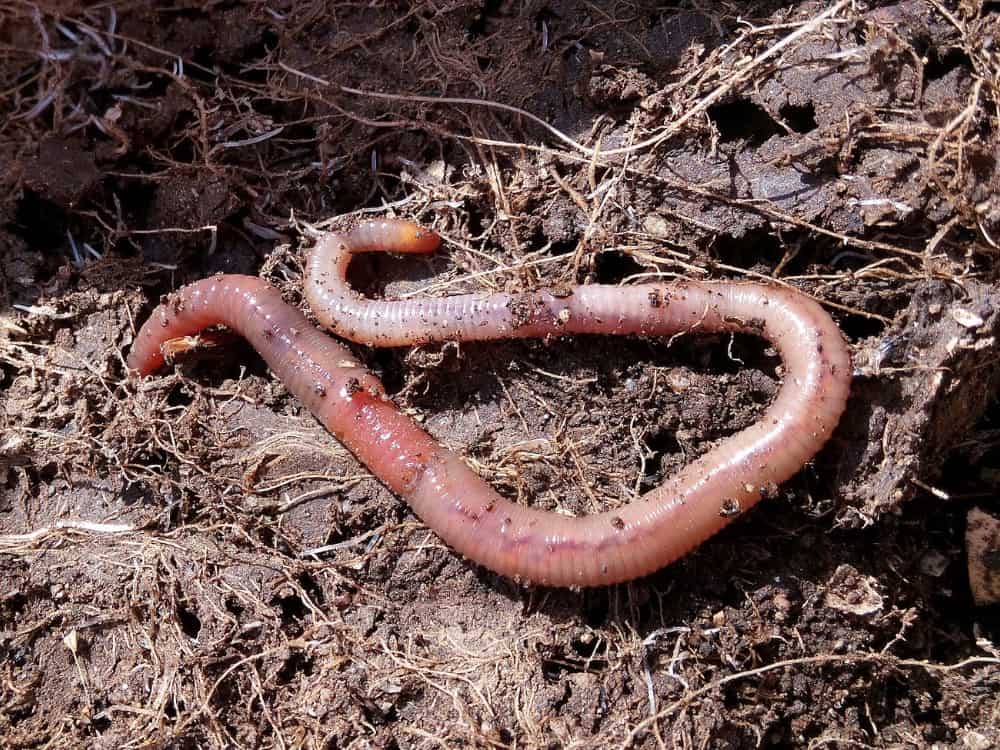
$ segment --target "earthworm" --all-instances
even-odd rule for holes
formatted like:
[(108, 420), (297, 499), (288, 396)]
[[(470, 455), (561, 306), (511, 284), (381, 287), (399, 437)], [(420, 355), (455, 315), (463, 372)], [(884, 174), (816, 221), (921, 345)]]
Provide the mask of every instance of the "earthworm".
[(763, 284), (730, 282), (674, 282), (630, 286), (586, 285), (514, 294), (468, 295), (409, 301), (370, 301), (350, 290), (344, 276), (352, 253), (378, 250), (427, 253), (438, 247), (438, 236), (408, 221), (364, 222), (350, 232), (324, 234), (309, 260), (305, 293), (318, 319), (343, 337), (382, 346), (398, 346), (445, 339), (484, 339), (590, 333), (672, 336), (679, 334), (738, 332), (758, 335), (775, 345), (784, 362), (783, 385), (758, 422), (723, 441), (639, 499), (620, 508), (577, 518), (516, 504), (501, 497), (454, 453), (443, 447), (390, 401), (380, 381), (348, 350), (309, 324), (301, 312), (283, 302), (275, 289), (256, 277), (220, 276), (199, 281), (169, 296), (138, 333), (127, 364), (143, 375), (163, 364), (162, 343), (223, 323), (248, 339), (291, 392), (365, 465), (453, 549), (485, 567), (519, 581), (558, 586), (598, 586), (639, 578), (680, 558), (795, 474), (825, 444), (846, 406), (851, 374), (849, 350), (837, 325), (817, 303), (793, 289)]

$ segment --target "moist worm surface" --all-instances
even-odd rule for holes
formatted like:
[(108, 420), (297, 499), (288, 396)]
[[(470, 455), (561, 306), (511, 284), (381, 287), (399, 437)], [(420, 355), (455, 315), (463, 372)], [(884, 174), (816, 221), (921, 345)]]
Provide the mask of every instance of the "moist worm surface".
[(381, 383), (349, 350), (310, 324), (301, 312), (282, 301), (278, 291), (257, 277), (227, 275), (201, 280), (170, 295), (141, 328), (129, 356), (128, 366), (145, 375), (164, 365), (163, 343), (221, 323), (247, 338), (283, 382), (338, 439), (450, 546), (471, 560), (516, 580), (554, 586), (597, 586), (638, 578), (683, 556), (798, 471), (826, 442), (845, 408), (850, 383), (851, 361), (843, 336), (828, 314), (807, 296), (783, 287), (735, 282), (681, 282), (632, 286), (580, 285), (557, 293), (546, 290), (516, 294), (470, 295), (407, 301), (367, 301), (349, 288), (344, 277), (352, 254), (377, 250), (426, 253), (438, 248), (438, 236), (407, 221), (364, 222), (350, 232), (325, 234), (310, 257), (305, 293), (318, 319), (342, 337), (378, 346), (399, 346), (442, 340), (476, 340), (588, 333), (670, 336), (680, 333), (742, 332), (764, 337), (778, 349), (785, 367), (782, 388), (757, 423), (725, 440), (636, 501), (615, 510), (576, 518), (522, 506), (502, 498), (455, 454), (443, 447), (389, 400)]

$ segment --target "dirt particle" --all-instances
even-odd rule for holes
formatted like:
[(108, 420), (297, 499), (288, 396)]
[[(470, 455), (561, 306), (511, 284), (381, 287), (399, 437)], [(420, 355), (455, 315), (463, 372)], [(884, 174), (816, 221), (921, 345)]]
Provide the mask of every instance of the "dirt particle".
[(552, 296), (558, 299), (562, 299), (570, 297), (573, 295), (573, 287), (565, 282), (560, 282), (549, 289)]
[(827, 589), (824, 599), (825, 606), (838, 611), (858, 616), (870, 616), (882, 611), (884, 604), (883, 596), (877, 591), (878, 582), (872, 577), (860, 574), (852, 565), (845, 564), (838, 567), (827, 583)]
[(511, 316), (511, 324), (514, 329), (522, 328), (531, 324), (535, 319), (535, 314), (531, 302), (526, 295), (517, 295), (509, 300), (507, 306)]
[(730, 518), (739, 515), (742, 509), (739, 499), (735, 498), (724, 498), (720, 506), (719, 515), (722, 517)]

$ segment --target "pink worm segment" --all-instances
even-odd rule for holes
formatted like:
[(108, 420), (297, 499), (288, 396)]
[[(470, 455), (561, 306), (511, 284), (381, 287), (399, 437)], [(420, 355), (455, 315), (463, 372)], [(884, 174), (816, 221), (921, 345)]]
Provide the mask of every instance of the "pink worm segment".
[(345, 338), (386, 347), (450, 339), (466, 340), (590, 333), (668, 336), (680, 333), (746, 332), (772, 341), (785, 361), (784, 382), (776, 398), (757, 423), (727, 439), (638, 500), (619, 509), (582, 517), (570, 517), (515, 504), (500, 497), (454, 453), (441, 446), (388, 399), (380, 382), (348, 350), (310, 325), (300, 312), (284, 303), (275, 289), (256, 277), (220, 276), (183, 287), (158, 308), (140, 331), (127, 362), (145, 375), (163, 365), (161, 345), (169, 339), (192, 334), (210, 325), (225, 324), (248, 339), (295, 396), (388, 487), (407, 500), (416, 514), (456, 551), (492, 570), (519, 580), (554, 586), (597, 586), (639, 578), (680, 558), (797, 472), (826, 442), (845, 408), (850, 382), (850, 355), (840, 330), (820, 306), (797, 291), (762, 284), (717, 282), (655, 284), (626, 287), (583, 285), (559, 294), (545, 291), (392, 302), (364, 300), (346, 285), (345, 274), (352, 253), (376, 250), (427, 253), (438, 247), (438, 236), (408, 221), (365, 222), (349, 232), (325, 234), (310, 257), (305, 294), (319, 320)]

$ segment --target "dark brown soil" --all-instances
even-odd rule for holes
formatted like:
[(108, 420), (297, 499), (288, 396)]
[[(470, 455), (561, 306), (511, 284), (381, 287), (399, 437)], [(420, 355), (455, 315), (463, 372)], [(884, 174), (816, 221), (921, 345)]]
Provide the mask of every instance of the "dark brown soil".
[[(974, 505), (997, 514), (1000, 485), (1000, 293), (995, 266), (1000, 238), (1000, 17), (996, 3), (909, 0), (893, 5), (708, 3), (680, 9), (653, 2), (214, 2), (0, 4), (0, 743), (4, 748), (887, 747), (1000, 747), (1000, 616), (973, 603), (966, 574), (965, 516)], [(644, 581), (585, 592), (524, 588), (458, 558), (306, 414), (246, 345), (232, 339), (188, 355), (171, 371), (144, 381), (126, 375), (122, 355), (161, 293), (216, 271), (264, 274), (298, 304), (302, 259), (314, 224), (359, 212), (413, 217), (442, 231), (447, 247), (431, 262), (368, 257), (354, 264), (355, 284), (376, 296), (664, 277), (780, 279), (821, 299), (842, 326), (855, 351), (856, 379), (847, 414), (830, 445), (772, 500), (686, 558)], [(779, 383), (774, 355), (753, 339), (574, 339), (362, 352), (400, 402), (509, 497), (576, 514), (622, 504), (757, 417)]]

